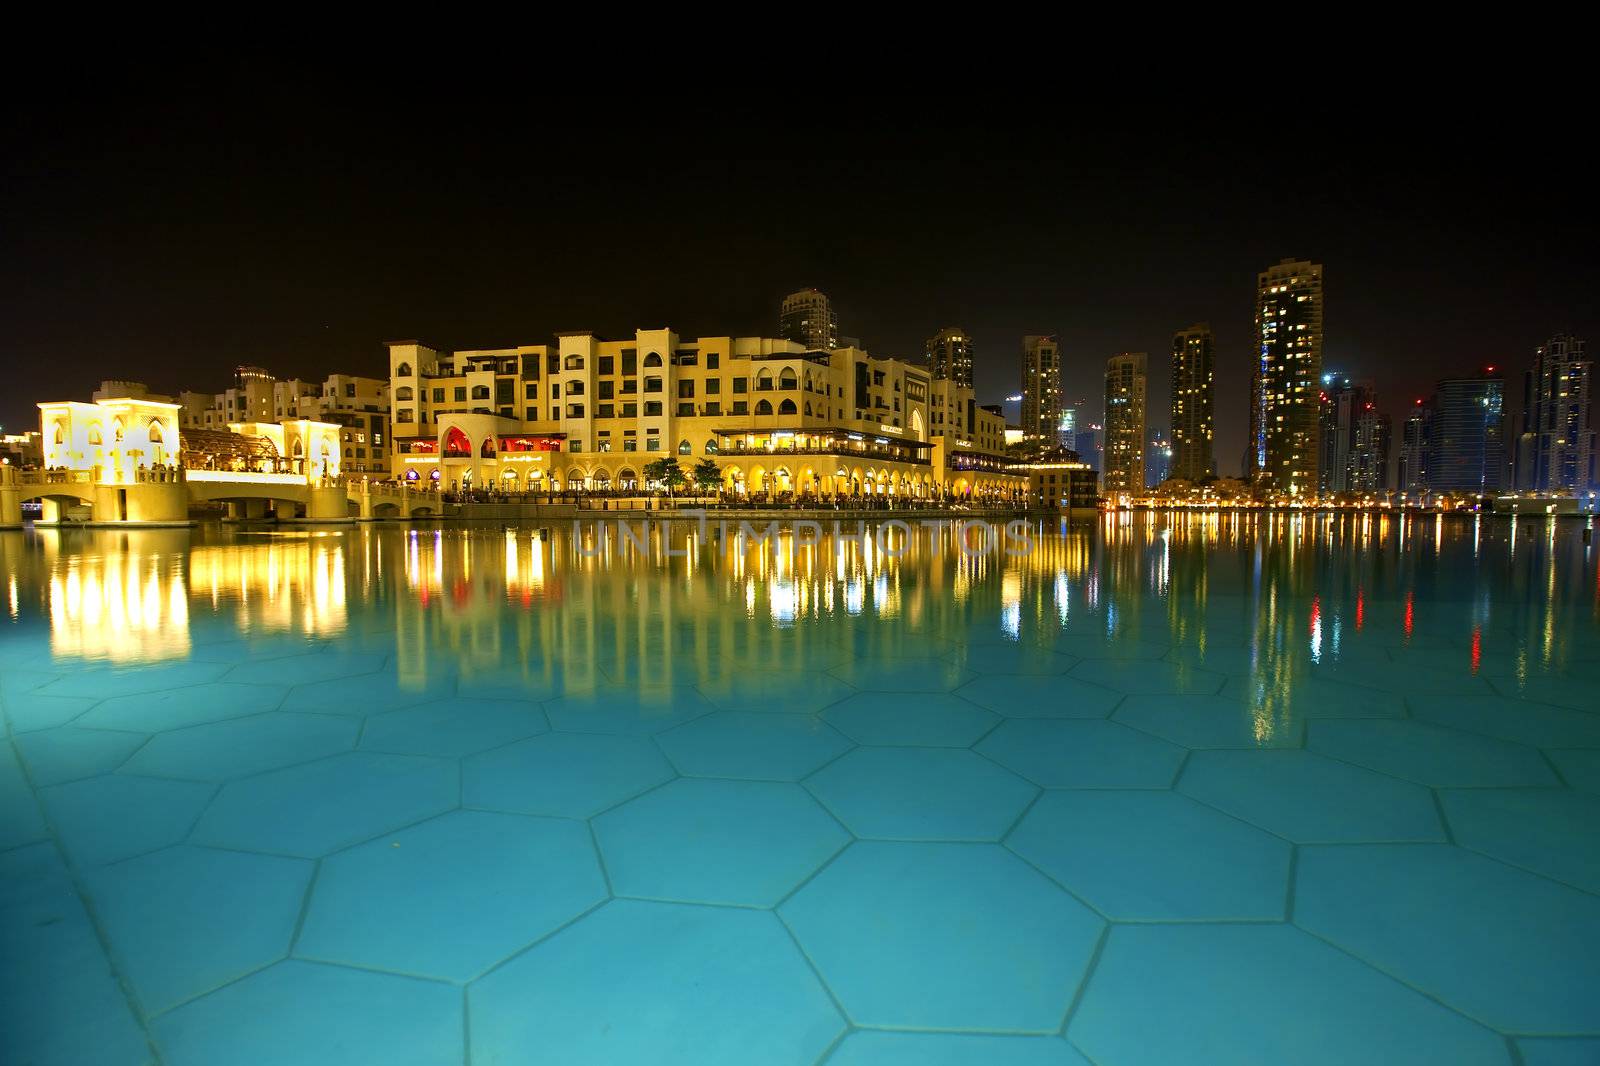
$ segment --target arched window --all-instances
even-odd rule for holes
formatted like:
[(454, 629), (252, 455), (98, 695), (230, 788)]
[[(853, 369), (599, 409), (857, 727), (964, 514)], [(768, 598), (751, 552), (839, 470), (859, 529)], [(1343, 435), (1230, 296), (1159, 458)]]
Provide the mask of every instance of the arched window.
[(412, 388), (408, 386), (399, 387), (395, 392), (395, 399), (399, 401), (411, 401), (414, 397), (414, 392)]
[(402, 377), (408, 377), (412, 375), (412, 368), (409, 363), (403, 362), (396, 367), (396, 375)]
[(651, 352), (644, 358), (643, 366), (647, 368), (657, 367), (661, 367), (663, 364), (662, 358), (659, 353)]
[(301, 439), (295, 439), (292, 450), (292, 456), (298, 458), (303, 456), (303, 445)]
[(812, 407), (808, 399), (804, 405), (804, 414), (808, 417), (812, 416)]
[(101, 427), (97, 424), (92, 424), (88, 433), (88, 443), (91, 445), (101, 445), (103, 442), (103, 437)]
[(473, 386), (471, 396), (474, 400), (490, 398), (490, 391), (488, 387), (483, 385)]
[(124, 433), (124, 426), (121, 417), (114, 419), (113, 426), (113, 442), (119, 444), (123, 441)]
[(688, 455), (692, 454), (692, 446), (689, 440), (685, 439), (680, 441), (677, 449), (679, 454), (684, 455)]
[(784, 367), (780, 372), (779, 381), (779, 388), (784, 391), (793, 390), (797, 387), (797, 376), (794, 370), (788, 367)]
[(482, 442), (479, 451), (480, 458), (493, 458), (495, 455), (495, 445), (493, 437), (486, 437)]
[(55, 424), (53, 438), (54, 445), (64, 445), (66, 437), (64, 424), (59, 422)]
[(718, 445), (715, 439), (708, 439), (704, 447), (705, 454), (717, 454), (718, 450)]
[(566, 384), (567, 396), (578, 396), (584, 394), (584, 382), (575, 380)]
[(782, 415), (793, 415), (797, 413), (796, 405), (792, 399), (784, 399), (780, 405), (779, 412)]
[(757, 402), (755, 410), (755, 414), (759, 416), (766, 415), (771, 415), (773, 412), (772, 406), (769, 401), (764, 399)]
[(451, 427), (446, 436), (444, 448), (444, 455), (452, 457), (468, 457), (471, 453), (470, 441), (461, 429), (457, 427)]
[(773, 385), (771, 371), (763, 367), (758, 373), (756, 381), (756, 387), (758, 391), (770, 391)]

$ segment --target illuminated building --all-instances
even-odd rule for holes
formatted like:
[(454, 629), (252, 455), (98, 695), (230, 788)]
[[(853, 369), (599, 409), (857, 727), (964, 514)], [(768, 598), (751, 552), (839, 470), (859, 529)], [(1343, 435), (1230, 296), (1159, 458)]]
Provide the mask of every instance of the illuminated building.
[(1322, 388), (1319, 394), (1319, 490), (1325, 494), (1380, 492), (1387, 487), (1387, 468), (1391, 425), (1387, 416), (1377, 410), (1375, 388), (1370, 380), (1356, 381), (1336, 373), (1322, 375)]
[(296, 379), (280, 380), (260, 367), (239, 367), (237, 385), (216, 395), (189, 391), (179, 393), (183, 428), (225, 431), (230, 424), (250, 422), (268, 424), (296, 418), (342, 426), (339, 436), (343, 470), (356, 474), (381, 474), (389, 471), (389, 382), (383, 379), (334, 373), (320, 384)]
[(1052, 336), (1030, 335), (1024, 337), (1021, 376), (1021, 429), (1023, 442), (1035, 446), (1054, 445), (1058, 433), (1061, 407), (1061, 371), (1059, 338)]
[(1145, 488), (1153, 488), (1159, 485), (1173, 475), (1171, 471), (1174, 452), (1173, 445), (1167, 433), (1160, 429), (1149, 430), (1146, 459), (1145, 478)]
[(958, 327), (946, 327), (926, 341), (926, 356), (928, 371), (934, 381), (952, 381), (957, 385), (969, 389), (973, 388), (973, 350), (971, 337), (966, 331)]
[(1429, 407), (1424, 483), (1430, 492), (1492, 493), (1502, 488), (1505, 463), (1504, 438), (1504, 380), (1490, 368), (1481, 376), (1439, 380)]
[(1415, 495), (1426, 493), (1428, 484), (1427, 462), (1429, 433), (1432, 409), (1423, 399), (1417, 399), (1404, 424), (1397, 473), (1397, 485), (1400, 492)]
[(1147, 374), (1147, 353), (1120, 353), (1108, 360), (1105, 378), (1104, 462), (1102, 482), (1105, 494), (1116, 501), (1144, 489)]
[(1197, 483), (1214, 473), (1213, 439), (1214, 433), (1214, 381), (1215, 341), (1209, 323), (1197, 323), (1175, 333), (1172, 343), (1171, 386), (1171, 476)]
[(1558, 334), (1536, 350), (1534, 368), (1525, 375), (1523, 420), (1516, 453), (1516, 488), (1541, 492), (1586, 492), (1595, 484), (1595, 433), (1592, 423), (1592, 363), (1585, 355), (1585, 342), (1568, 334)]
[(1036, 459), (1013, 464), (1008, 468), (1013, 472), (1026, 475), (1029, 479), (1028, 499), (1032, 507), (1084, 512), (1097, 509), (1099, 501), (1097, 473), (1070, 450), (1060, 449)]
[(395, 477), (457, 488), (477, 486), (516, 492), (644, 491), (646, 465), (659, 458), (675, 456), (686, 473), (708, 460), (717, 466), (723, 490), (747, 494), (893, 495), (1007, 498), (1022, 493), (1022, 480), (1004, 473), (1004, 417), (953, 381), (933, 381), (922, 366), (849, 347), (819, 352), (785, 339), (714, 337), (689, 340), (662, 328), (611, 341), (587, 332), (559, 334), (555, 343), (503, 349), (442, 352), (413, 341), (389, 344), (395, 432), (391, 460)]
[(1320, 264), (1286, 259), (1258, 275), (1256, 318), (1257, 365), (1253, 388), (1253, 475), (1271, 492), (1293, 496), (1314, 494), (1318, 481), (1319, 392), (1323, 341), (1323, 269)]
[(813, 287), (793, 293), (784, 298), (780, 307), (779, 334), (782, 338), (796, 343), (811, 351), (830, 351), (840, 346), (836, 316), (826, 295)]

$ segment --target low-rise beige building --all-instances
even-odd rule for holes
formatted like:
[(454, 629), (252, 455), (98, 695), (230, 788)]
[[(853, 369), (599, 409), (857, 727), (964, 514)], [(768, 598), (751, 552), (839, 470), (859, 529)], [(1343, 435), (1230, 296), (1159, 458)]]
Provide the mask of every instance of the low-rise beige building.
[(813, 351), (794, 341), (752, 337), (681, 338), (668, 328), (611, 341), (588, 332), (560, 333), (553, 344), (446, 353), (412, 340), (389, 344), (393, 425), (393, 474), (407, 480), (515, 492), (630, 491), (646, 489), (646, 465), (673, 456), (687, 470), (709, 459), (717, 466), (723, 490), (734, 494), (1020, 499), (1027, 481), (1005, 471), (1003, 417), (998, 408), (978, 405), (970, 388), (931, 379), (927, 369), (905, 360), (877, 357), (856, 347)]

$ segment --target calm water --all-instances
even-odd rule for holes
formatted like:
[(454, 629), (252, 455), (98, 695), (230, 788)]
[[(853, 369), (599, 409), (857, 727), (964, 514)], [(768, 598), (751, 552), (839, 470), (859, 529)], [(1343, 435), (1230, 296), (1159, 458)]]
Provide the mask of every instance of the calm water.
[(715, 544), (678, 527), (668, 543), (585, 552), (570, 531), (492, 528), (0, 533), (0, 695), (8, 736), (0, 755), (0, 1062), (40, 1064), (781, 1064), (973, 1066), (1418, 1063), (1562, 1066), (1600, 1062), (1600, 552), (1577, 524), (1438, 518), (1134, 517), (1039, 529), (1010, 556), (943, 529), (871, 542)]

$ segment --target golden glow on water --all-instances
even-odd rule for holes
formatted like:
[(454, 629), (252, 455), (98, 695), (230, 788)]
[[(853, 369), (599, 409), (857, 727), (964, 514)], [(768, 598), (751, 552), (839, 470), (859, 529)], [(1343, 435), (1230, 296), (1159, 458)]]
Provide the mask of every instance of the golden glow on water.
[(1421, 538), (1403, 516), (1230, 513), (1123, 514), (1073, 524), (1048, 522), (1028, 527), (1031, 551), (1007, 555), (1008, 535), (986, 544), (978, 529), (891, 529), (886, 538), (824, 535), (818, 544), (787, 529), (770, 540), (707, 537), (689, 523), (632, 534), (574, 537), (570, 524), (549, 529), (356, 527), (334, 532), (227, 533), (219, 530), (14, 533), (0, 539), (10, 626), (47, 626), (53, 656), (127, 663), (185, 659), (202, 643), (262, 635), (362, 641), (364, 649), (388, 650), (403, 685), (486, 671), (559, 685), (695, 683), (727, 672), (817, 669), (845, 639), (858, 655), (927, 658), (974, 638), (1048, 646), (1059, 632), (1105, 645), (1104, 654), (1156, 657), (1248, 680), (1240, 690), (1260, 742), (1297, 725), (1296, 698), (1313, 676), (1359, 684), (1363, 670), (1404, 670), (1391, 655), (1412, 655), (1429, 669), (1493, 673), (1521, 686), (1558, 672), (1584, 648), (1600, 614), (1594, 552), (1571, 523), (1437, 517)]

